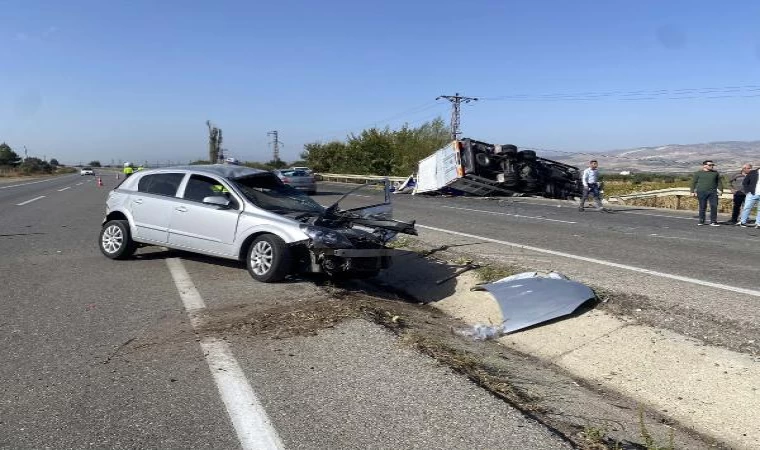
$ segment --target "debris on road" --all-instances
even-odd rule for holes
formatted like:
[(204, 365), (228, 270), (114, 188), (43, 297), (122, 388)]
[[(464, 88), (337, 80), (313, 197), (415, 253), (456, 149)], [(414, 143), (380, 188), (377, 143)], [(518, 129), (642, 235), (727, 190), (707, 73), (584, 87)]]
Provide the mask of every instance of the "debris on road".
[(552, 272), (544, 276), (530, 272), (511, 276), (495, 282), (480, 286), (494, 296), (500, 307), (505, 320), (501, 327), (503, 333), (509, 333), (570, 314), (584, 303), (596, 297), (592, 289), (581, 283), (567, 279), (564, 275)]
[(536, 272), (523, 272), (503, 278), (494, 282), (478, 285), (470, 289), (476, 291), (488, 291), (498, 303), (503, 320), (500, 325), (486, 325), (479, 323), (469, 328), (456, 330), (455, 333), (477, 340), (485, 340), (498, 338), (506, 334), (558, 318), (570, 314), (587, 301), (596, 298), (593, 290), (581, 283), (570, 280), (562, 274), (555, 272), (540, 274)]

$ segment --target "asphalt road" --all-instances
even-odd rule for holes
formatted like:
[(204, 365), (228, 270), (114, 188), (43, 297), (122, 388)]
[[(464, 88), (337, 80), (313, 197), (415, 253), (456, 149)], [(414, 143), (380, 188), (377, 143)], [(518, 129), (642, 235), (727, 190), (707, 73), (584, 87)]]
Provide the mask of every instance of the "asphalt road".
[[(329, 298), (329, 292), (306, 279), (270, 285), (253, 282), (241, 264), (158, 249), (141, 249), (135, 259), (111, 262), (99, 253), (96, 241), (104, 211), (104, 199), (115, 178), (104, 176), (105, 187), (98, 187), (94, 178), (74, 175), (27, 183), (0, 184), (0, 380), (0, 448), (254, 448), (258, 438), (246, 426), (256, 421), (249, 415), (253, 402), (234, 397), (246, 386), (255, 393), (280, 443), (289, 448), (568, 448), (567, 444), (551, 432), (440, 364), (398, 345), (392, 334), (366, 320), (353, 320), (314, 334), (276, 339), (265, 333), (245, 333), (222, 327), (210, 332), (198, 317), (221, 317), (231, 323), (244, 311), (249, 317), (261, 317), (281, 306), (303, 305)], [(178, 282), (177, 265), (188, 277)], [(232, 359), (218, 353), (219, 348), (230, 350)]]

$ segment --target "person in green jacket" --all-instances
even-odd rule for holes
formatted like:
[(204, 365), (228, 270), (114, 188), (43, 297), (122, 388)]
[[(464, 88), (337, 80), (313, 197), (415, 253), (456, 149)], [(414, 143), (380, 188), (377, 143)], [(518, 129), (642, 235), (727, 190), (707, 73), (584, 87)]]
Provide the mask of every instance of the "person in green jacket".
[(702, 163), (702, 169), (694, 174), (690, 190), (692, 196), (697, 196), (699, 207), (699, 219), (698, 226), (705, 225), (705, 216), (708, 203), (710, 207), (710, 226), (719, 226), (717, 221), (718, 199), (718, 195), (723, 193), (723, 183), (720, 174), (716, 171), (714, 162), (708, 159)]

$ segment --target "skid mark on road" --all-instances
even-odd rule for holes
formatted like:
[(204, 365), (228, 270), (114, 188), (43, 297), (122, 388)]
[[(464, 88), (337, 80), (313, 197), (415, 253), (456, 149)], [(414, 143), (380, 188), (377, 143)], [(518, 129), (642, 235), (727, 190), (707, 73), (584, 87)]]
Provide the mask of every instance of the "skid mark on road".
[(760, 297), (760, 291), (731, 286), (677, 275), (660, 272), (652, 270), (613, 262), (599, 259), (581, 256), (558, 251), (531, 246), (465, 233), (451, 230), (417, 224), (417, 227), (459, 236), (475, 239), (547, 254), (603, 265), (655, 276), (704, 286), (759, 297)]
[[(242, 449), (280, 449), (284, 448), (264, 409), (255, 394), (242, 369), (232, 353), (230, 347), (225, 341), (211, 337), (202, 337), (200, 343), (204, 355), (241, 445)], [(205, 303), (179, 258), (170, 258), (166, 261), (194, 330), (199, 326), (198, 314), (205, 310)]]
[(458, 207), (447, 206), (441, 205), (440, 207), (444, 208), (467, 211), (483, 213), (485, 214), (500, 215), (515, 217), (547, 221), (565, 223), (571, 224), (575, 224), (578, 222), (572, 221), (561, 220), (555, 219), (551, 219), (543, 217), (534, 216), (530, 216), (518, 214), (507, 213), (491, 211), (466, 208)]

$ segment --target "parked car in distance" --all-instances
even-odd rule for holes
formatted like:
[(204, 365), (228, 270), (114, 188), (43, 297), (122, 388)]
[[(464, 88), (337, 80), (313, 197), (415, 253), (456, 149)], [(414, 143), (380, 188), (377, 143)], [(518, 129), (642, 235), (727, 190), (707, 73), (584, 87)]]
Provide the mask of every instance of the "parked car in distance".
[(307, 167), (291, 167), (287, 170), (297, 170), (304, 171), (310, 174), (312, 174), (313, 173), (311, 169)]
[(90, 175), (94, 175), (95, 174), (93, 169), (89, 167), (83, 167), (80, 171), (80, 176)]
[(105, 215), (99, 237), (100, 251), (110, 259), (125, 259), (131, 256), (139, 246), (154, 245), (229, 259), (244, 261), (251, 276), (260, 282), (275, 282), (293, 274), (309, 272), (341, 277), (371, 277), (391, 265), (391, 257), (402, 252), (386, 246), (397, 233), (417, 234), (413, 222), (393, 220), (388, 187), (383, 203), (366, 207), (341, 210), (339, 204), (350, 192), (328, 207), (324, 207), (305, 194), (283, 183), (275, 173), (234, 165), (199, 165), (145, 170), (133, 174), (108, 194)]
[(317, 194), (317, 187), (315, 177), (309, 172), (303, 170), (287, 169), (283, 169), (275, 172), (282, 182), (299, 190), (304, 191), (311, 195)]

